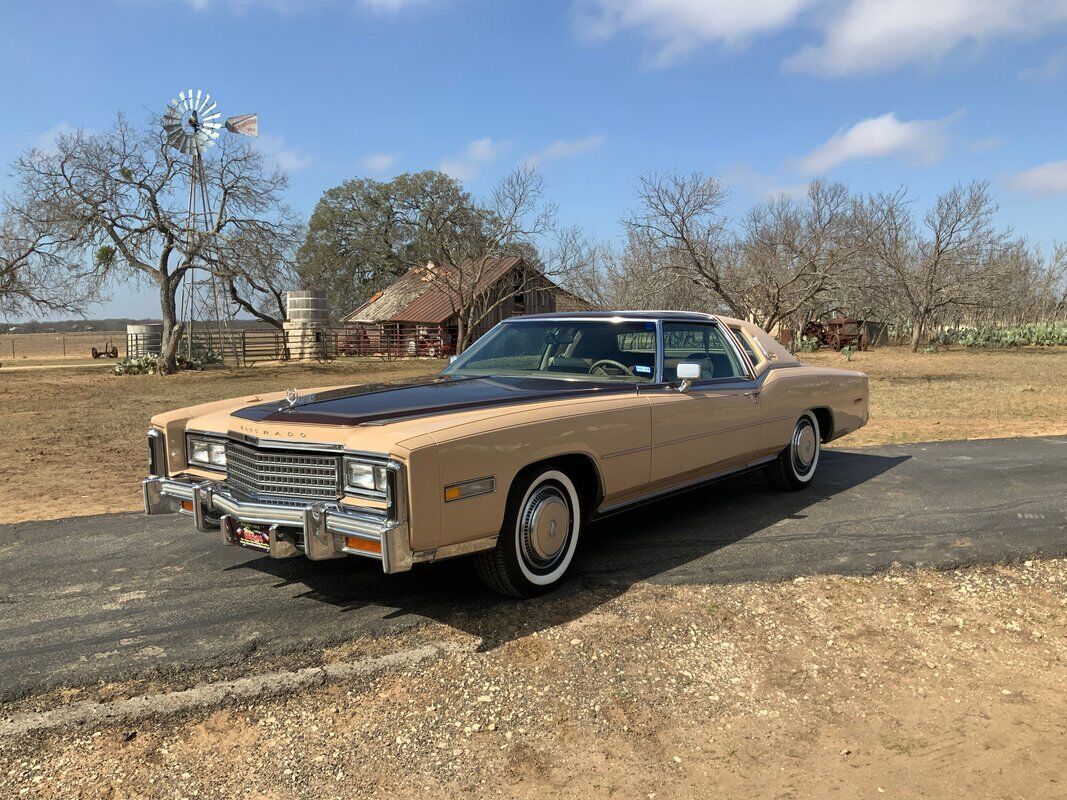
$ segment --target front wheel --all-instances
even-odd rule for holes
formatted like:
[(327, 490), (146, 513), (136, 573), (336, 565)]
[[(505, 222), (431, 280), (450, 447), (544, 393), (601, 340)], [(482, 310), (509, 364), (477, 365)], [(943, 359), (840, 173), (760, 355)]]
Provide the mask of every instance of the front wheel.
[(501, 594), (517, 597), (530, 597), (550, 591), (561, 582), (571, 563), (578, 541), (582, 512), (579, 495), (570, 477), (558, 468), (546, 465), (516, 482), (510, 494), (503, 527), (496, 548), (476, 555), (476, 566), (480, 577), (489, 588)]
[(821, 440), (818, 422), (814, 414), (808, 410), (798, 419), (788, 446), (780, 453), (776, 459), (764, 468), (764, 474), (771, 487), (780, 491), (797, 491), (807, 487), (814, 476), (818, 464), (821, 447)]

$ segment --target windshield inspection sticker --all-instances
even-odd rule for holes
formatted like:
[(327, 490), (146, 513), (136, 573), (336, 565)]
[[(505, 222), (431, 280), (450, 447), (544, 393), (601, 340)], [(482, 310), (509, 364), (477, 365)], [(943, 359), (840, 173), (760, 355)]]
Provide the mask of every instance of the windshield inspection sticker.
[(638, 373), (651, 374), (652, 370), (649, 366), (638, 365), (634, 367), (634, 371)]

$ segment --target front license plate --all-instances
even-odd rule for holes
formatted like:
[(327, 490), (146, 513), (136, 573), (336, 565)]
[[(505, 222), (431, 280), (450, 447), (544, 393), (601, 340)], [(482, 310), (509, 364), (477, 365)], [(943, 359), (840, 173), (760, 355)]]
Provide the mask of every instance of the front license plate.
[(238, 524), (234, 530), (238, 543), (243, 546), (269, 551), (269, 526), (246, 525)]

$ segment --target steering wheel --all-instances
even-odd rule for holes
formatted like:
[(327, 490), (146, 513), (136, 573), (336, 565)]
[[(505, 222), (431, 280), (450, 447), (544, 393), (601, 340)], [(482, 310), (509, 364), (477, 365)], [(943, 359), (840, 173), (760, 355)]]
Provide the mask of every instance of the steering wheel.
[[(589, 369), (589, 374), (593, 374), (599, 369), (606, 375), (634, 375), (631, 370), (621, 363), (612, 359), (603, 358), (593, 363)], [(618, 371), (610, 372), (603, 367), (611, 367)]]

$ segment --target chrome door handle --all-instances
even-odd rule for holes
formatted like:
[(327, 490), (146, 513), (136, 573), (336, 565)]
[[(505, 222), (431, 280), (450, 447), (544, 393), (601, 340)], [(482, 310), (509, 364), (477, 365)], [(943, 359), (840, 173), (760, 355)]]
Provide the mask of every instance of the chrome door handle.
[(743, 393), (745, 397), (746, 396), (752, 398), (753, 402), (757, 402), (760, 392), (759, 390), (754, 390), (752, 391), (747, 391)]

